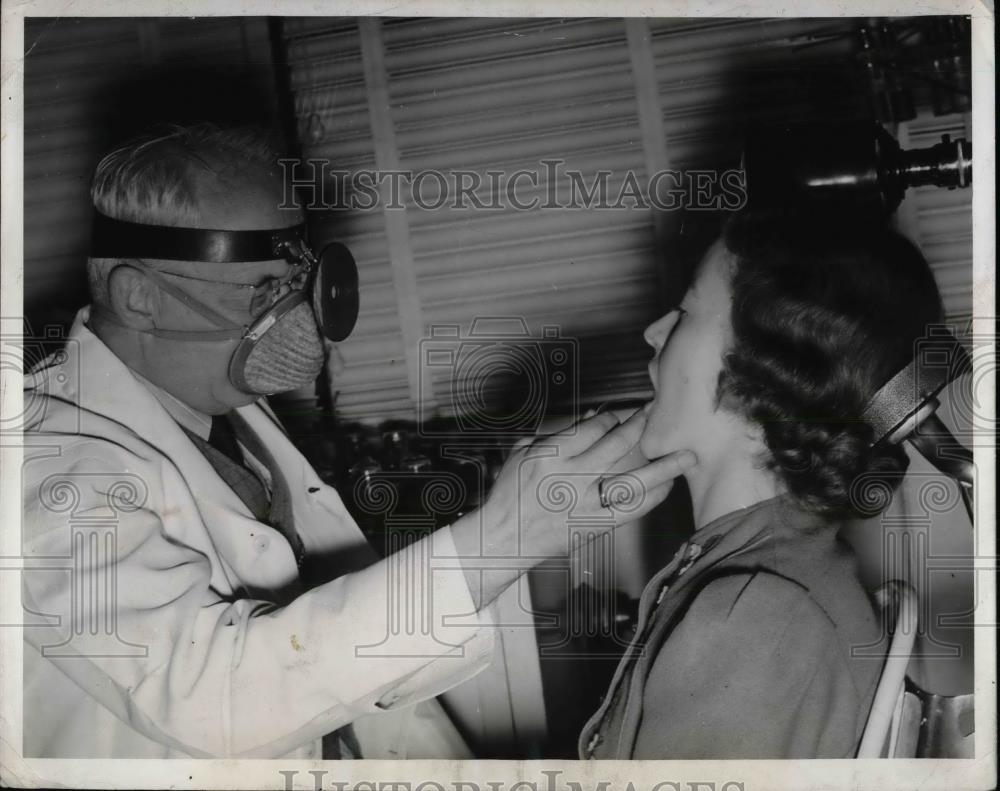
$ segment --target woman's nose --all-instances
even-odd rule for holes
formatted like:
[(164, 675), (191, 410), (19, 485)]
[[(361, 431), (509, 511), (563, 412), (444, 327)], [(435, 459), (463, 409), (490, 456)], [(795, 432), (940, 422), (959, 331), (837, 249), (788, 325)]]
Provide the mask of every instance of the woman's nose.
[(678, 314), (678, 310), (672, 310), (648, 326), (644, 332), (644, 339), (653, 349), (658, 351), (664, 345)]

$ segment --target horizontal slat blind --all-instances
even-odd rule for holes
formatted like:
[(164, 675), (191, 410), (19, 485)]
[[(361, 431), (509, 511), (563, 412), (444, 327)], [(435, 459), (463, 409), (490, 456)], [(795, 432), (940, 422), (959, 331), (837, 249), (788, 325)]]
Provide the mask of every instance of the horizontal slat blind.
[[(846, 119), (867, 113), (863, 89), (852, 63), (858, 19), (765, 19), (697, 21), (652, 20), (665, 123), (673, 165), (685, 168), (709, 166), (739, 150), (740, 127), (749, 122), (816, 120), (816, 104), (804, 101), (803, 86), (815, 80), (828, 89), (839, 81), (843, 91), (825, 90), (823, 112), (830, 119)], [(910, 190), (899, 211), (902, 229), (920, 246), (935, 272), (944, 302), (947, 320), (961, 325), (971, 317), (971, 189), (947, 191), (933, 186)], [(924, 90), (917, 90), (918, 119), (901, 123), (897, 135), (903, 148), (925, 148), (940, 142), (942, 134), (972, 139), (967, 117), (956, 115), (936, 117), (924, 105)], [(748, 76), (739, 81), (745, 89), (734, 98), (731, 87), (736, 71)], [(788, 68), (791, 55), (795, 52), (795, 69)]]
[[(27, 315), (40, 323), (67, 323), (86, 300), (85, 262), (90, 230), (89, 182), (98, 160), (114, 140), (109, 121), (125, 121), (119, 126), (141, 126), (144, 121), (191, 120), (190, 113), (204, 108), (204, 120), (235, 120), (211, 115), (239, 101), (241, 93), (252, 94), (255, 105), (247, 121), (276, 115), (277, 98), (275, 93), (266, 20), (262, 18), (127, 18), (42, 18), (26, 20), (24, 210), (25, 258), (25, 306)], [(235, 68), (244, 72), (225, 72), (244, 79), (232, 81), (231, 96), (215, 96), (213, 106), (207, 106), (199, 85), (188, 83), (182, 95), (158, 95), (173, 69), (196, 75), (201, 68), (205, 77), (218, 81), (222, 69)], [(143, 79), (153, 80), (141, 106), (130, 105), (119, 95), (123, 88), (140, 94)], [(170, 119), (173, 109), (182, 115)], [(149, 119), (151, 110), (162, 114)]]
[[(934, 187), (921, 187), (909, 191), (900, 208), (901, 228), (918, 244), (932, 267), (943, 299), (946, 319), (962, 332), (966, 329), (972, 317), (972, 200), (973, 188), (949, 190)], [(952, 140), (964, 138), (971, 141), (971, 126), (966, 116), (957, 114), (936, 117), (925, 109), (913, 120), (901, 124), (898, 135), (904, 148), (926, 148), (941, 142), (942, 135), (949, 134)]]
[[(523, 168), (545, 175), (540, 160), (557, 157), (589, 179), (598, 168), (642, 173), (643, 159), (623, 20), (497, 20), (420, 19), (384, 21), (382, 30), (393, 123), (404, 171), (501, 170), (508, 174)], [(475, 193), (485, 202), (504, 202), (501, 210), (444, 207), (427, 211), (410, 204), (407, 210), (420, 301), (427, 336), (439, 325), (458, 325), (465, 337), (477, 317), (520, 316), (534, 338), (551, 324), (580, 344), (584, 393), (592, 400), (631, 388), (645, 392), (644, 367), (647, 356), (639, 332), (657, 312), (657, 274), (652, 264), (651, 222), (648, 213), (537, 209), (519, 212), (486, 187)], [(290, 20), (286, 25), (291, 75), (305, 156), (328, 156), (336, 167), (371, 167), (372, 159), (357, 34), (351, 21)], [(318, 220), (319, 229), (337, 234), (354, 249), (362, 269), (362, 319), (353, 337), (340, 346), (347, 369), (335, 379), (339, 411), (347, 416), (413, 416), (398, 323), (390, 321), (395, 301), (386, 253), (369, 212), (339, 212)], [(454, 406), (452, 369), (429, 369), (439, 412), (448, 413)], [(503, 398), (503, 379), (484, 383), (481, 395), (488, 401)], [(544, 179), (535, 191), (527, 185), (517, 193), (519, 199), (546, 198)], [(431, 181), (427, 194), (433, 197), (437, 184)], [(614, 177), (610, 182), (612, 196), (618, 192)]]
[[(612, 201), (629, 170), (644, 184), (647, 176), (634, 74), (624, 19), (437, 19), (384, 19), (380, 21), (393, 131), (404, 171), (538, 172), (539, 187), (518, 189), (519, 199), (546, 198), (550, 186), (542, 160), (560, 159), (564, 170), (579, 170), (588, 185), (599, 169), (609, 170)], [(419, 301), (427, 336), (435, 326), (456, 325), (467, 334), (477, 317), (522, 316), (533, 338), (551, 324), (580, 345), (579, 392), (585, 402), (649, 394), (642, 329), (663, 308), (660, 266), (677, 266), (671, 245), (656, 246), (650, 210), (545, 209), (518, 212), (504, 200), (498, 210), (444, 207), (426, 210), (408, 200), (406, 212), (418, 293), (402, 297)], [(855, 57), (857, 19), (646, 19), (670, 168), (719, 168), (738, 164), (744, 125), (756, 121), (863, 118), (869, 113), (866, 87)], [(340, 346), (347, 369), (335, 378), (339, 412), (349, 417), (414, 417), (416, 387), (408, 378), (381, 211), (339, 210), (316, 214), (315, 224), (321, 238), (340, 238), (353, 248), (362, 270), (362, 317), (355, 335)], [(305, 157), (327, 157), (335, 168), (351, 170), (374, 167), (373, 145), (357, 24), (353, 19), (293, 19), (284, 25), (297, 118)], [(968, 253), (959, 215), (968, 194), (921, 191), (924, 248), (940, 274), (951, 314), (960, 309)], [(449, 413), (466, 383), (445, 366), (430, 371), (437, 410)], [(484, 399), (504, 400), (503, 379), (477, 384)], [(504, 196), (486, 183), (476, 194), (484, 203)], [(683, 214), (667, 217), (667, 228), (679, 232)], [(433, 202), (438, 185), (426, 181), (425, 199)]]
[(26, 312), (40, 311), (42, 322), (68, 320), (75, 305), (69, 305), (59, 314), (42, 307), (49, 301), (65, 301), (67, 291), (78, 293), (85, 288), (85, 262), (90, 219), (89, 180), (105, 140), (105, 131), (100, 125), (100, 110), (107, 100), (103, 93), (116, 81), (123, 64), (144, 62), (138, 30), (135, 20), (103, 20), (96, 25), (83, 20), (44, 20), (26, 20), (25, 47), (30, 50), (25, 62), (24, 259), (24, 291)]
[[(406, 372), (406, 362), (384, 220), (380, 210), (358, 211), (338, 209), (327, 212), (312, 212), (312, 234), (318, 247), (335, 239), (348, 245), (359, 264), (359, 281), (362, 306), (358, 322), (350, 338), (338, 346), (344, 364), (334, 381), (339, 413), (367, 417), (411, 415), (414, 408)], [(327, 161), (332, 169), (350, 171), (375, 168), (375, 152), (357, 21), (329, 19), (289, 19), (283, 24), (290, 79), (303, 158)]]
[(743, 130), (750, 123), (856, 117), (865, 111), (865, 97), (851, 55), (851, 31), (857, 24), (851, 20), (793, 18), (777, 19), (650, 20), (670, 162), (677, 168), (717, 167), (738, 161)]
[[(464, 32), (445, 22), (446, 47), (438, 44), (435, 23), (402, 21), (386, 25), (388, 60), (404, 167), (414, 170), (459, 168), (477, 171), (498, 170), (511, 174), (523, 168), (540, 175), (539, 191), (518, 191), (521, 200), (544, 196), (549, 183), (540, 161), (561, 158), (567, 170), (580, 170), (588, 184), (599, 168), (642, 173), (644, 161), (623, 19), (577, 20), (474, 21)], [(559, 336), (576, 341), (577, 374), (549, 365), (541, 366), (539, 403), (557, 392), (552, 376), (576, 376), (579, 397), (590, 402), (637, 389), (645, 392), (644, 362), (648, 357), (639, 332), (657, 312), (657, 273), (650, 264), (653, 238), (649, 212), (572, 209), (441, 210), (412, 212), (420, 295), (428, 325), (456, 324), (470, 334), (477, 317), (512, 316), (523, 318), (531, 337), (541, 338), (545, 326), (558, 328)], [(446, 366), (431, 372), (443, 411), (462, 408), (462, 381)], [(486, 403), (503, 403), (505, 380), (500, 375), (475, 386)], [(549, 410), (570, 409), (571, 404), (547, 404)], [(611, 195), (617, 192), (617, 179), (611, 177)], [(612, 345), (605, 341), (609, 333), (618, 337)]]

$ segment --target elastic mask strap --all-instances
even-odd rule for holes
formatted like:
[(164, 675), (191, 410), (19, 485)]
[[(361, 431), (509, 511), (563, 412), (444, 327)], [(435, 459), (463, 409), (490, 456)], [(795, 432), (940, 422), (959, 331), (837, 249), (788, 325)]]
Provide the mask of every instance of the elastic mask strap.
[[(240, 339), (246, 334), (247, 327), (235, 324), (227, 318), (211, 308), (198, 301), (167, 280), (164, 274), (141, 261), (136, 260), (123, 265), (139, 268), (162, 289), (190, 309), (213, 323), (228, 328), (217, 330), (173, 330), (156, 328), (141, 331), (154, 336), (169, 339), (189, 341), (220, 341)], [(123, 327), (127, 327), (118, 317), (99, 307), (97, 313), (102, 319)]]
[(241, 339), (244, 335), (244, 330), (192, 331), (153, 329), (146, 332), (155, 336), (167, 339), (198, 342), (215, 342)]
[[(245, 330), (192, 331), (157, 329), (135, 330), (157, 337), (175, 340), (201, 342), (199, 341), (214, 342), (241, 339), (245, 335)], [(91, 311), (91, 316), (124, 329), (136, 329), (126, 324), (115, 314), (99, 305), (94, 305)]]

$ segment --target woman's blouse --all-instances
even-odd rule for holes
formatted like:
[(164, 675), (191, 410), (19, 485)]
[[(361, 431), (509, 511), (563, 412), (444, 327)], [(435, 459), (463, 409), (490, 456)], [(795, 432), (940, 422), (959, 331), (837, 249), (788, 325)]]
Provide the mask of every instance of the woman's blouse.
[(670, 564), (657, 574), (642, 593), (637, 633), (620, 664), (602, 706), (585, 727), (578, 744), (583, 758), (687, 759), (853, 757), (860, 740), (883, 663), (885, 645), (870, 600), (857, 579), (854, 554), (836, 538), (838, 529), (797, 508), (789, 497), (781, 496), (721, 517), (695, 533)]

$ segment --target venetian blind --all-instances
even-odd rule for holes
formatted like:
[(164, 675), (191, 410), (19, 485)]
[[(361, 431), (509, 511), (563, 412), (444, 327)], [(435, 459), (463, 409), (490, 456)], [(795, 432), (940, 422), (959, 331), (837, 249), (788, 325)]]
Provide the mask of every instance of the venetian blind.
[(40, 18), (25, 20), (24, 126), (24, 297), (26, 314), (35, 324), (69, 324), (76, 310), (87, 302), (85, 269), (92, 209), (88, 188), (96, 163), (112, 144), (154, 122), (203, 120), (276, 123), (277, 103), (267, 23), (264, 18)]
[[(409, 173), (469, 171), (486, 182), (476, 193), (486, 204), (504, 193), (486, 174), (539, 173), (538, 186), (517, 192), (522, 200), (541, 199), (535, 209), (519, 210), (506, 201), (498, 209), (434, 206), (440, 181), (426, 178), (423, 208), (402, 188), (403, 210), (351, 209), (349, 196), (331, 189), (338, 206), (313, 213), (313, 228), (320, 241), (337, 238), (352, 247), (361, 269), (362, 315), (354, 335), (338, 347), (345, 366), (334, 377), (338, 411), (347, 417), (425, 417), (488, 404), (517, 408), (519, 398), (531, 396), (550, 412), (650, 393), (641, 330), (663, 311), (670, 281), (672, 245), (692, 215), (640, 209), (546, 208), (545, 197), (568, 185), (543, 164), (558, 159), (563, 172), (576, 171), (587, 186), (605, 169), (612, 203), (630, 172), (643, 184), (650, 173), (665, 167), (685, 171), (737, 166), (744, 125), (754, 121), (865, 117), (869, 112), (864, 80), (854, 54), (856, 20), (842, 19), (306, 19), (285, 20), (283, 34), (303, 158), (328, 161), (330, 170), (351, 172), (392, 166)], [(578, 367), (561, 371), (578, 386), (572, 394), (553, 386), (559, 367), (543, 359), (540, 388), (512, 392), (506, 379), (447, 354), (431, 365), (426, 351), (440, 335), (475, 352), (480, 330), (497, 361), (506, 336), (490, 320), (514, 316), (534, 339), (546, 350), (547, 335), (572, 341)], [(960, 206), (969, 195), (939, 191), (918, 196), (928, 207), (921, 239), (943, 282), (952, 315), (961, 312), (970, 274)], [(943, 211), (953, 223), (946, 232), (933, 230)]]

